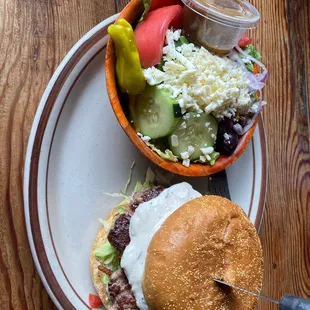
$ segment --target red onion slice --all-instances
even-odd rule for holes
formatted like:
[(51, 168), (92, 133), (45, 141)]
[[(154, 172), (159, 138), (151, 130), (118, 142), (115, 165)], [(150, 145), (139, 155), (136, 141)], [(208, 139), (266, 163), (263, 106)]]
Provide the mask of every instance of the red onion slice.
[[(254, 75), (246, 68), (245, 64), (241, 58), (236, 52), (231, 52), (227, 57), (231, 60), (237, 63), (241, 66), (243, 70), (247, 75), (247, 76), (250, 81), (249, 90), (249, 92), (251, 92), (263, 89), (265, 85), (262, 80), (266, 80), (266, 75), (263, 71), (263, 73)], [(258, 75), (263, 75), (263, 76), (258, 78)]]
[(256, 74), (255, 76), (257, 80), (257, 81), (261, 82), (265, 82), (268, 76), (268, 71), (264, 64), (259, 61), (245, 52), (237, 45), (236, 47), (235, 45), (235, 49), (246, 58), (257, 64), (262, 70), (264, 72)]
[(238, 123), (233, 126), (233, 128), (238, 135), (243, 135), (251, 129), (256, 119), (262, 110), (262, 102), (263, 104), (262, 97), (262, 92), (260, 91), (259, 90), (260, 94), (260, 101), (259, 99), (257, 110), (252, 118), (248, 121), (246, 125), (242, 128), (243, 127), (239, 124)]

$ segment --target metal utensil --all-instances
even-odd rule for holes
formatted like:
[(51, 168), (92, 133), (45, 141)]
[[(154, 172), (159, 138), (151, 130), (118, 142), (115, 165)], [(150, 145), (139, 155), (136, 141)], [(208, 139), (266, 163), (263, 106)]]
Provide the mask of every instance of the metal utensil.
[(281, 298), (280, 301), (275, 300), (248, 290), (228, 283), (224, 281), (216, 279), (212, 279), (216, 282), (222, 285), (225, 285), (235, 289), (239, 290), (257, 297), (268, 301), (279, 305), (279, 309), (282, 310), (310, 310), (310, 300), (308, 300), (292, 295), (286, 295)]
[(206, 194), (212, 195), (216, 195), (221, 196), (230, 200), (231, 200), (228, 184), (226, 172), (225, 170), (215, 174), (208, 177), (208, 181)]

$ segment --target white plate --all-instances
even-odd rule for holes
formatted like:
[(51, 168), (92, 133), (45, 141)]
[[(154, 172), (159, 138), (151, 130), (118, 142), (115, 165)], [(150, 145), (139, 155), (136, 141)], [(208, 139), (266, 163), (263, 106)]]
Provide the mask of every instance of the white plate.
[[(62, 62), (49, 83), (36, 113), (30, 136), (25, 165), (24, 184), (24, 195), (26, 222), (30, 245), (36, 265), (46, 289), (59, 309), (90, 309), (88, 305), (88, 293), (95, 293), (90, 277), (89, 266), (89, 256), (94, 238), (99, 227), (98, 218), (104, 218), (120, 199), (110, 197), (103, 194), (105, 192), (119, 192), (125, 186), (132, 161), (136, 162), (130, 189), (137, 180), (143, 180), (146, 169), (150, 164), (132, 144), (120, 127), (113, 113), (106, 93), (104, 63), (105, 48), (107, 41), (107, 26), (117, 18), (113, 16), (91, 30), (75, 45)], [(264, 129), (260, 120), (252, 142), (239, 160), (227, 169), (228, 179), (232, 200), (242, 207), (258, 229), (262, 217), (266, 188), (266, 153)], [(192, 179), (178, 176), (173, 181), (185, 180), (192, 183), (194, 187), (203, 193), (207, 179), (201, 178)]]

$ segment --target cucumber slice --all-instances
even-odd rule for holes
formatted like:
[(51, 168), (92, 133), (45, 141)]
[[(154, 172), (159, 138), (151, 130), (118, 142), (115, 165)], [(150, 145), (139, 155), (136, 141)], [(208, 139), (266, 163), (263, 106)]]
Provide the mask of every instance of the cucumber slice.
[(136, 96), (134, 101), (132, 101), (130, 109), (132, 114), (133, 120), (136, 130), (145, 136), (148, 136), (153, 139), (161, 138), (167, 136), (171, 133), (178, 123), (179, 119), (174, 116), (174, 105), (177, 104), (176, 100), (170, 97), (170, 93), (166, 90), (160, 89), (156, 86), (152, 86), (147, 88), (142, 94)]
[[(181, 121), (176, 128), (171, 134), (168, 138), (169, 145), (172, 152), (181, 159), (181, 153), (188, 152), (189, 145), (194, 148), (194, 152), (190, 155), (189, 159), (192, 160), (199, 159), (200, 155), (204, 155), (199, 148), (213, 147), (215, 143), (217, 134), (218, 126), (217, 120), (211, 115), (203, 113), (198, 116), (195, 112), (186, 114), (187, 119)], [(175, 143), (177, 139), (178, 143)]]

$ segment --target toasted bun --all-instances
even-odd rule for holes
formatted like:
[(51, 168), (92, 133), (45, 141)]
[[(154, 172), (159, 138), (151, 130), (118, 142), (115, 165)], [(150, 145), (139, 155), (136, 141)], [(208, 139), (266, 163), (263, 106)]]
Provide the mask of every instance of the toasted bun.
[[(93, 255), (94, 250), (103, 244), (107, 241), (108, 234), (102, 225), (100, 229), (99, 229), (93, 245), (92, 250), (90, 257), (90, 269), (93, 283), (96, 290), (105, 308), (109, 309), (110, 306), (108, 302), (108, 297), (105, 286), (103, 283), (103, 273), (97, 267), (102, 264), (96, 259), (94, 253)], [(110, 213), (106, 219), (107, 224), (111, 227), (114, 225), (115, 218), (118, 214), (115, 207)], [(125, 207), (129, 204), (128, 200), (125, 200), (119, 204)]]
[(257, 302), (257, 298), (238, 290), (220, 286), (211, 279), (222, 279), (230, 283), (255, 292), (260, 292), (262, 282), (263, 262), (261, 245), (256, 230), (241, 208), (227, 199), (216, 196), (203, 196), (188, 202), (173, 213), (163, 224), (153, 237), (149, 245), (142, 285), (145, 298), (150, 309), (179, 309), (242, 310), (253, 309)]

